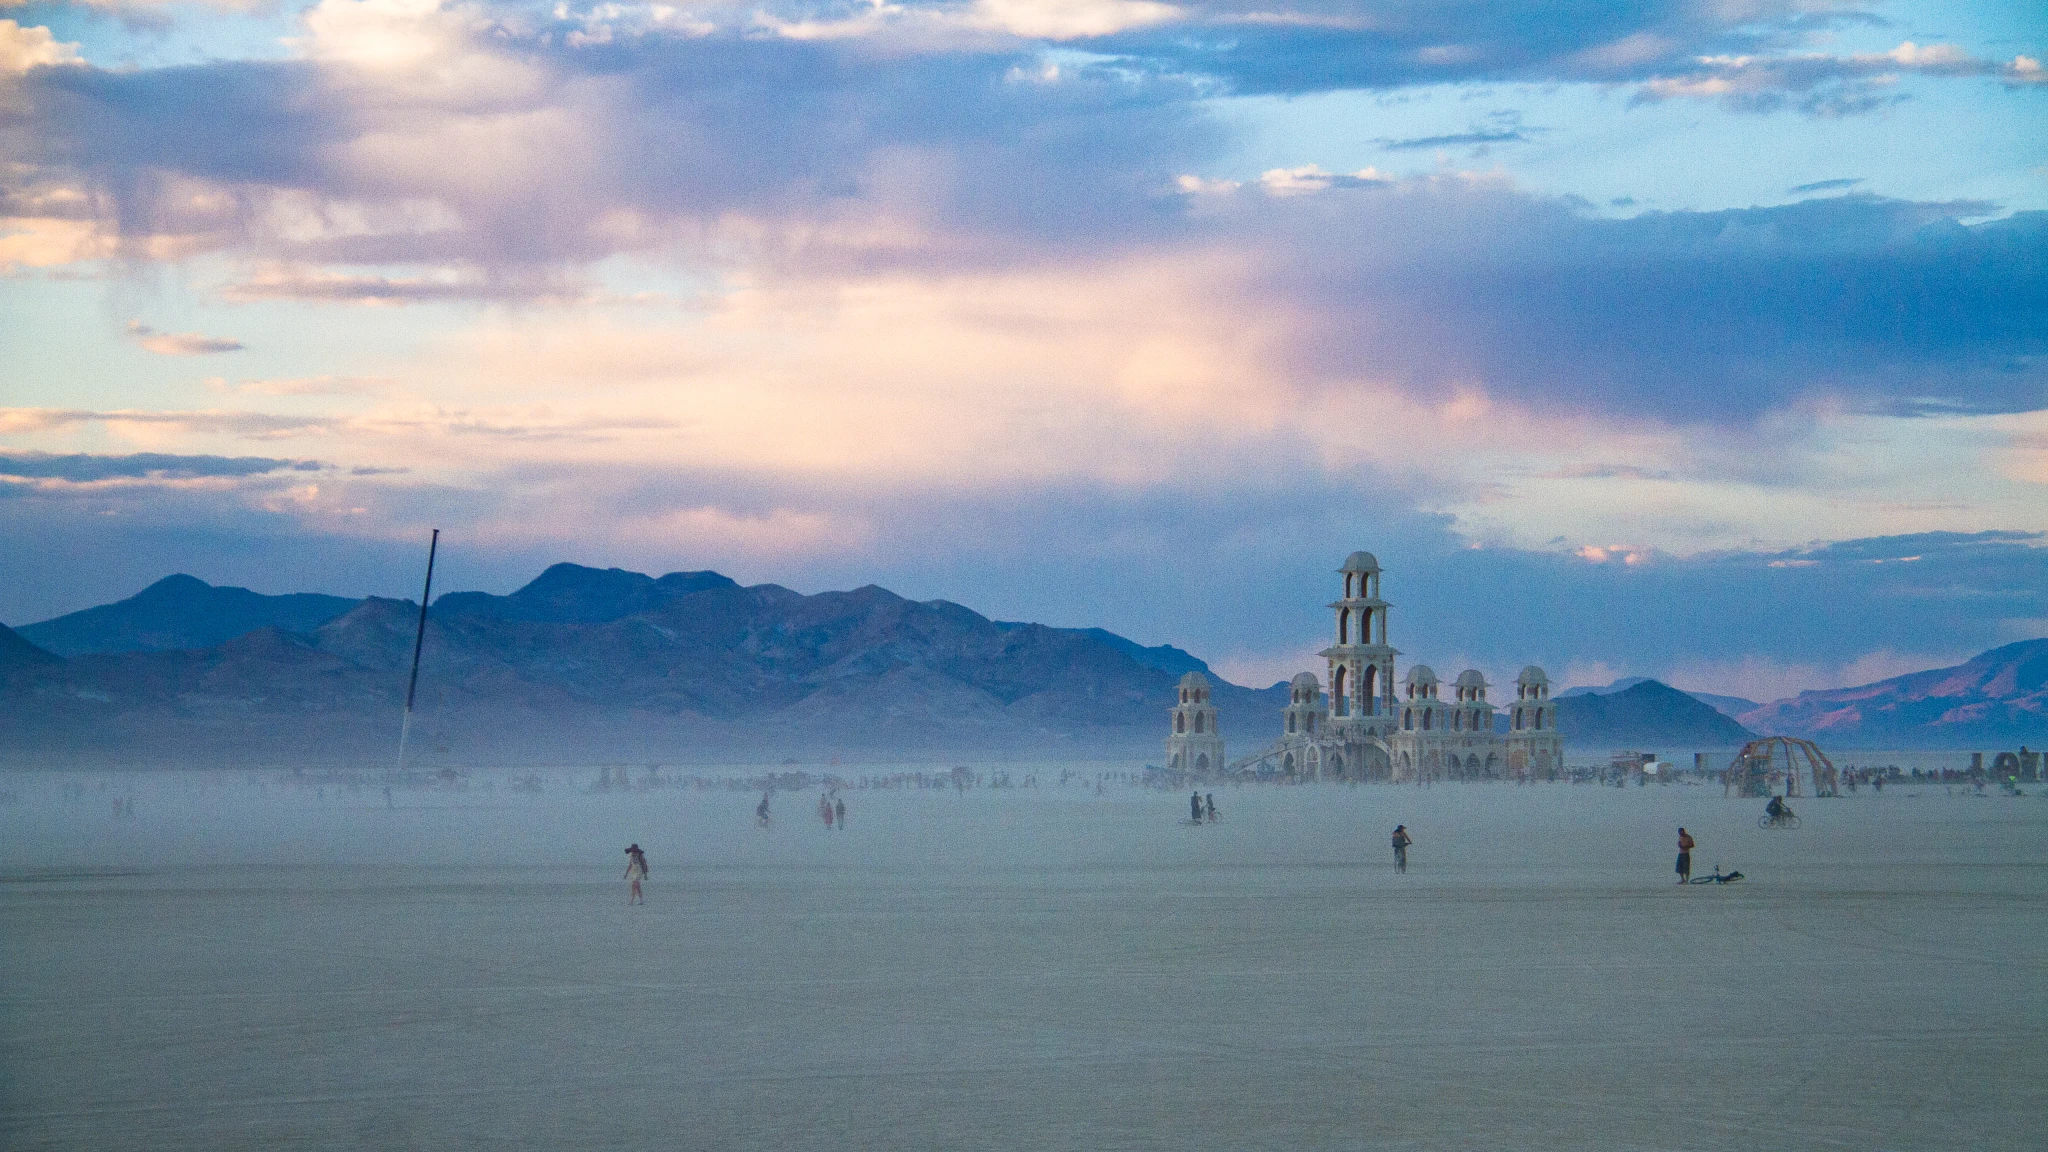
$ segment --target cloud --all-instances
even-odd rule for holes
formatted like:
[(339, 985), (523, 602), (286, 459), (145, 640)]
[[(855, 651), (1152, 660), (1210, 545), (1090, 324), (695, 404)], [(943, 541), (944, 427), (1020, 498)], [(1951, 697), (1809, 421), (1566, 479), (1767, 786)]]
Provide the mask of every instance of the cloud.
[[(1371, 167), (1347, 174), (1326, 173), (1316, 164), (1297, 167), (1269, 169), (1260, 175), (1258, 183), (1263, 190), (1272, 196), (1291, 196), (1324, 191), (1331, 188), (1373, 187), (1391, 182)], [(1195, 177), (1196, 184), (1181, 184), (1185, 190), (1200, 191), (1207, 187)]]
[(1184, 14), (1180, 8), (1151, 0), (973, 0), (969, 18), (972, 22), (1001, 29), (1021, 37), (1059, 41), (1101, 37), (1124, 31), (1178, 21)]
[(113, 478), (148, 478), (244, 477), (281, 471), (318, 471), (329, 466), (316, 461), (267, 458), (148, 453), (114, 456), (98, 455), (0, 452), (0, 477), (27, 479), (51, 479), (83, 484)]
[(258, 379), (246, 379), (231, 383), (224, 378), (212, 376), (205, 381), (208, 388), (217, 392), (265, 396), (347, 396), (375, 394), (392, 384), (388, 378), (321, 375), (317, 376)]
[(529, 300), (582, 295), (573, 291), (552, 290), (543, 284), (494, 280), (474, 269), (454, 268), (412, 276), (354, 275), (301, 266), (266, 268), (223, 289), (222, 298), (239, 303), (279, 299), (372, 305), (387, 305), (430, 302), (488, 300)]
[(0, 77), (24, 75), (33, 69), (81, 64), (78, 43), (58, 42), (48, 28), (35, 26), (24, 27), (12, 19), (0, 19)]
[(0, 434), (16, 435), (57, 431), (79, 425), (98, 425), (127, 430), (156, 428), (171, 432), (202, 436), (219, 435), (259, 439), (274, 439), (311, 434), (333, 429), (342, 423), (337, 417), (288, 415), (243, 411), (175, 411), (18, 408), (0, 408)]
[(1798, 194), (1851, 188), (1866, 182), (1864, 178), (1839, 178), (1822, 180), (1794, 186), (1787, 191), (1791, 194)]
[(166, 356), (195, 356), (244, 350), (244, 345), (236, 340), (193, 333), (180, 334), (162, 333), (138, 321), (130, 321), (126, 328), (127, 333), (144, 349), (154, 354)]
[(1919, 45), (1907, 40), (1885, 53), (1839, 55), (1800, 53), (1773, 55), (1711, 55), (1699, 57), (1692, 68), (1646, 79), (1636, 91), (1636, 101), (1652, 102), (1676, 98), (1716, 99), (1734, 111), (1771, 112), (1791, 104), (1806, 113), (1825, 116), (1861, 114), (1903, 98), (1894, 87), (1902, 74), (1949, 78), (1997, 78), (2016, 87), (2043, 83), (2048, 77), (2036, 60), (2022, 55), (2005, 62), (1973, 56), (1954, 44)]
[(1401, 139), (1384, 139), (1377, 142), (1381, 147), (1391, 151), (1418, 150), (1467, 146), (1481, 146), (1499, 143), (1527, 143), (1530, 139), (1523, 131), (1516, 129), (1492, 131), (1476, 130), (1471, 132)]

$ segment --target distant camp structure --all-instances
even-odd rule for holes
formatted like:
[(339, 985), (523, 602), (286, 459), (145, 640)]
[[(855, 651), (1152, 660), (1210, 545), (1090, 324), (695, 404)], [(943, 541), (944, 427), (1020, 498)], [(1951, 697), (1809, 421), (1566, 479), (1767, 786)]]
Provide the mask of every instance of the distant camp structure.
[(1444, 701), (1438, 676), (1426, 665), (1413, 665), (1397, 688), (1395, 679), (1397, 650), (1387, 643), (1390, 603), (1381, 598), (1381, 567), (1373, 554), (1359, 550), (1341, 566), (1342, 598), (1328, 606), (1335, 612), (1335, 644), (1319, 653), (1327, 660), (1330, 690), (1326, 698), (1314, 672), (1301, 672), (1291, 680), (1279, 739), (1257, 753), (1226, 764), (1206, 679), (1194, 672), (1183, 678), (1167, 745), (1168, 767), (1201, 775), (1200, 758), (1208, 755), (1216, 773), (1303, 780), (1544, 779), (1557, 777), (1563, 766), (1563, 743), (1546, 673), (1534, 664), (1521, 669), (1504, 732), (1496, 732), (1496, 706), (1487, 699), (1489, 686), (1480, 671), (1467, 669), (1451, 685), (1453, 698)]
[(1827, 756), (1812, 741), (1784, 736), (1772, 736), (1748, 742), (1737, 755), (1724, 775), (1724, 792), (1744, 797), (1762, 797), (1774, 794), (1782, 786), (1785, 797), (1802, 796), (1801, 783), (1802, 772), (1811, 779), (1814, 796), (1825, 797), (1838, 795), (1839, 774)]

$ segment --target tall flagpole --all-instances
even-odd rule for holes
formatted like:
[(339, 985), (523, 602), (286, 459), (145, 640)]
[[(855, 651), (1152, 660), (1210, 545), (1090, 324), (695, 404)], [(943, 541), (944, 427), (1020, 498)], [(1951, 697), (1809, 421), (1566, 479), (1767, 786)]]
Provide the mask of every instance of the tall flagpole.
[(413, 712), (428, 607), (431, 591), (434, 565), (437, 552), (439, 529), (432, 529), (429, 559), (418, 618), (415, 643), (402, 726), (397, 765), (399, 771), (403, 773), (411, 719)]

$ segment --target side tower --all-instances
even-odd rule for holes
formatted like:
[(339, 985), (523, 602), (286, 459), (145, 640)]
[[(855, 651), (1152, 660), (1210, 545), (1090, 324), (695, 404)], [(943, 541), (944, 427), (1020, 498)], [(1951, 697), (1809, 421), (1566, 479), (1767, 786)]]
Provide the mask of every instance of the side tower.
[(1293, 677), (1289, 685), (1289, 702), (1284, 712), (1284, 730), (1280, 742), (1279, 770), (1286, 776), (1311, 779), (1319, 777), (1321, 765), (1320, 741), (1325, 730), (1323, 718), (1327, 710), (1320, 684), (1312, 672), (1302, 672)]
[(1519, 779), (1554, 779), (1563, 769), (1563, 740), (1557, 725), (1556, 708), (1550, 697), (1550, 686), (1546, 673), (1539, 667), (1532, 665), (1524, 668), (1516, 680), (1517, 697), (1510, 711), (1509, 731), (1505, 739), (1509, 772)]
[(1451, 718), (1452, 739), (1456, 746), (1454, 755), (1462, 755), (1462, 765), (1451, 773), (1455, 779), (1491, 779), (1500, 776), (1502, 767), (1501, 745), (1494, 731), (1494, 708), (1487, 698), (1488, 685), (1482, 673), (1474, 668), (1459, 673), (1454, 685), (1455, 701)]
[(1289, 703), (1284, 713), (1285, 735), (1289, 737), (1304, 736), (1313, 738), (1318, 735), (1321, 726), (1319, 718), (1325, 711), (1322, 692), (1317, 678), (1310, 672), (1303, 672), (1294, 676), (1289, 686)]
[(1357, 778), (1384, 774), (1390, 766), (1383, 741), (1393, 732), (1394, 690), (1394, 659), (1398, 651), (1387, 644), (1387, 613), (1392, 605), (1380, 598), (1381, 569), (1373, 554), (1359, 550), (1347, 558), (1339, 572), (1343, 582), (1343, 597), (1329, 606), (1336, 616), (1336, 644), (1319, 653), (1329, 661), (1329, 735), (1350, 747), (1341, 764), (1328, 764), (1334, 773)]
[(1217, 729), (1217, 710), (1211, 702), (1211, 684), (1201, 673), (1191, 671), (1182, 677), (1177, 688), (1177, 702), (1170, 711), (1170, 732), (1166, 742), (1166, 762), (1170, 770), (1204, 776), (1223, 771), (1226, 764), (1224, 741)]
[(1451, 711), (1440, 703), (1440, 681), (1428, 665), (1409, 666), (1398, 705), (1397, 730), (1389, 742), (1393, 780), (1435, 779), (1444, 776), (1444, 749)]

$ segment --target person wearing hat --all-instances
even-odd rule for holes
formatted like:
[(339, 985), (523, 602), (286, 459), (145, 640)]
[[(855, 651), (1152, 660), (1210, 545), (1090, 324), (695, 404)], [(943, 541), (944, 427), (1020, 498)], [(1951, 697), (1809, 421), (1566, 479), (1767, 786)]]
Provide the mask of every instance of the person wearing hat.
[(642, 881), (648, 874), (648, 866), (644, 852), (635, 842), (625, 850), (629, 860), (624, 875), (630, 882), (629, 904), (644, 903)]

